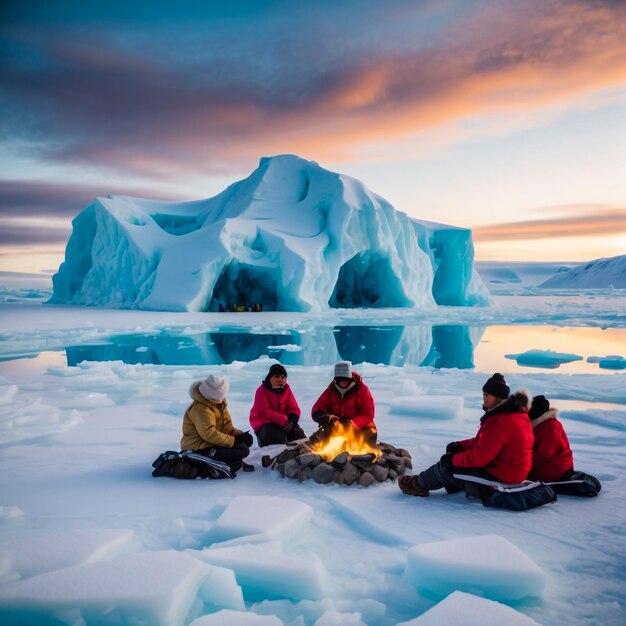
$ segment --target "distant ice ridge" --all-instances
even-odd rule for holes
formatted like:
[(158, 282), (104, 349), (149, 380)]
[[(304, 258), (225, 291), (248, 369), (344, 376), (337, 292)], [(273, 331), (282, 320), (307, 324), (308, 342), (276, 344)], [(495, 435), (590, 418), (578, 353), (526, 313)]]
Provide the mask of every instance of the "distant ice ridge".
[(564, 268), (539, 286), (543, 288), (551, 288), (594, 289), (609, 288), (622, 289), (626, 288), (626, 254), (609, 258), (602, 258), (578, 265), (572, 268)]
[(64, 261), (53, 278), (54, 292), (50, 302), (109, 307), (180, 311), (215, 311), (229, 306), (263, 304), (263, 310), (303, 311), (358, 307), (429, 307), (437, 305), (468, 306), (489, 304), (489, 293), (474, 269), (471, 230), (411, 219), (353, 178), (326, 170), (316, 163), (291, 155), (262, 158), (259, 167), (247, 178), (232, 185), (212, 199), (180, 203), (125, 197), (98, 198), (75, 218)]

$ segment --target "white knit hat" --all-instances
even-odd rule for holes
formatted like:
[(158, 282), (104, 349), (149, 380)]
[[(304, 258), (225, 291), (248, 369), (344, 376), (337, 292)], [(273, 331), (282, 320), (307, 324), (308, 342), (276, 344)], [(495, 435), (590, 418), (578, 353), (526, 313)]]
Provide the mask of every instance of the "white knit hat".
[(352, 378), (352, 363), (349, 361), (342, 361), (344, 362), (339, 362), (335, 364), (334, 371), (334, 378)]
[(211, 374), (205, 380), (201, 382), (198, 389), (201, 395), (207, 399), (216, 402), (222, 402), (225, 398), (229, 388), (229, 384), (224, 378)]

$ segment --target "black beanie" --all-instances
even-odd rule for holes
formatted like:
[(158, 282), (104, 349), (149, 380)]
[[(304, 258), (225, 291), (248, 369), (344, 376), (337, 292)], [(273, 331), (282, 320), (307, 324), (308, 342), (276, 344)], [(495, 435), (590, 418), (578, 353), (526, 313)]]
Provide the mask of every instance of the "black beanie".
[(550, 404), (548, 400), (542, 395), (538, 395), (533, 398), (532, 402), (531, 407), (528, 414), (530, 419), (532, 420), (536, 419), (545, 413), (550, 409)]
[(499, 373), (495, 373), (492, 377), (487, 380), (482, 389), (482, 391), (492, 395), (498, 398), (505, 399), (509, 397), (510, 393), (510, 388), (506, 383), (504, 377)]
[(269, 380), (273, 376), (283, 376), (287, 377), (287, 372), (284, 366), (279, 363), (274, 363), (270, 368), (266, 380)]

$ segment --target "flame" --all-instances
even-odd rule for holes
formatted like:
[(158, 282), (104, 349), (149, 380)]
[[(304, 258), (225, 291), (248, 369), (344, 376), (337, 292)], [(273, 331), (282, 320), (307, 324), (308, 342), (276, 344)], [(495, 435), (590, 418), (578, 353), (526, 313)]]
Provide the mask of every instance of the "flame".
[(333, 459), (343, 452), (347, 452), (353, 455), (375, 454), (377, 460), (382, 455), (382, 451), (378, 448), (372, 446), (366, 442), (364, 433), (358, 431), (353, 428), (351, 424), (345, 425), (338, 421), (332, 423), (331, 431), (325, 439), (315, 444), (311, 447), (311, 451), (329, 461)]

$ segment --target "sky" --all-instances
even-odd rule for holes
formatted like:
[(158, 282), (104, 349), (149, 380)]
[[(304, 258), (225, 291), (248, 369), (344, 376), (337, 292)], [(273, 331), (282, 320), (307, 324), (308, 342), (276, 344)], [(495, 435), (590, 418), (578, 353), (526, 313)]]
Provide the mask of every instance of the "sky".
[(253, 172), (262, 156), (291, 153), (317, 162), (323, 167), (355, 177), (411, 217), (472, 228), (477, 260), (573, 262), (626, 254), (626, 2), (593, 0), (359, 1), (325, 0), (122, 2), (8, 0), (0, 9), (0, 272), (54, 272), (63, 259), (72, 219), (98, 196), (112, 194), (176, 200), (208, 198)]

